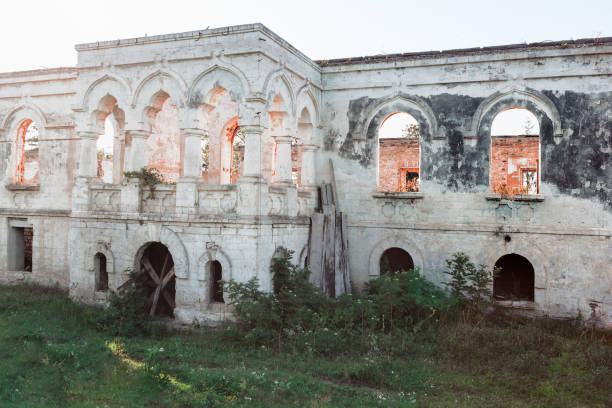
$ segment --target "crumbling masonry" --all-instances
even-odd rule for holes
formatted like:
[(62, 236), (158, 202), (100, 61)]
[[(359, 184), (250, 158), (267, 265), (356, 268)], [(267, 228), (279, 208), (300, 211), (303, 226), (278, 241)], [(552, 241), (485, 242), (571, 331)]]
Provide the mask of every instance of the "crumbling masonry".
[[(175, 34), (77, 45), (78, 66), (0, 74), (0, 277), (2, 281), (33, 281), (68, 288), (73, 299), (103, 303), (109, 291), (126, 282), (129, 269), (147, 272), (163, 288), (155, 314), (168, 314), (183, 322), (218, 320), (227, 312), (218, 279), (258, 277), (263, 288), (270, 289), (269, 263), (279, 245), (294, 250), (296, 263), (317, 262), (308, 256), (310, 217), (320, 204), (317, 187), (335, 178), (338, 208), (346, 215), (351, 282), (357, 288), (386, 269), (394, 270), (413, 265), (434, 283), (443, 281), (444, 260), (457, 250), (467, 253), (475, 262), (503, 268), (491, 291), (498, 302), (534, 313), (559, 317), (581, 315), (605, 325), (612, 322), (612, 38), (313, 61), (264, 26), (255, 24)], [(508, 108), (527, 108), (538, 119), (539, 135), (491, 138), (491, 124), (497, 114)], [(398, 112), (407, 112), (419, 122), (417, 139), (378, 139), (378, 129), (385, 119)], [(149, 190), (139, 176), (125, 177), (146, 167), (158, 170), (164, 182)], [(411, 190), (404, 187), (411, 180), (419, 185)], [(507, 191), (497, 191), (497, 185), (507, 183)]]

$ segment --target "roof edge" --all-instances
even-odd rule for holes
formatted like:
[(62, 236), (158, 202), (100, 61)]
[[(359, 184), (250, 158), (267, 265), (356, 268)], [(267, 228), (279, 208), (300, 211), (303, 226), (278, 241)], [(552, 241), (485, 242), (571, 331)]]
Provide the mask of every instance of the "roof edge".
[(599, 38), (586, 38), (574, 40), (556, 41), (547, 41), (528, 43), (466, 48), (435, 51), (427, 51), (403, 53), (383, 54), (355, 57), (331, 59), (327, 60), (315, 60), (315, 63), (322, 67), (373, 63), (419, 59), (468, 55), (485, 54), (500, 51), (517, 51), (528, 50), (536, 48), (579, 48), (585, 46), (589, 46), (612, 45), (612, 37), (603, 37)]

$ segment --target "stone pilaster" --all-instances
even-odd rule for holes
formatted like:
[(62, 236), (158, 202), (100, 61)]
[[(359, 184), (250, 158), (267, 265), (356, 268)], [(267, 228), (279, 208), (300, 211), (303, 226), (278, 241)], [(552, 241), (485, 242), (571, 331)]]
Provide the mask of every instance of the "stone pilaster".
[(314, 190), (316, 187), (316, 169), (315, 154), (319, 147), (319, 146), (310, 144), (306, 144), (302, 146), (301, 179), (301, 186), (305, 189), (310, 190)]
[(292, 185), (292, 171), (291, 150), (292, 136), (275, 136), (276, 148), (275, 175), (275, 184)]
[(147, 166), (148, 160), (146, 146), (146, 142), (151, 132), (140, 130), (127, 130), (126, 135), (131, 141), (127, 156), (126, 171), (137, 171)]

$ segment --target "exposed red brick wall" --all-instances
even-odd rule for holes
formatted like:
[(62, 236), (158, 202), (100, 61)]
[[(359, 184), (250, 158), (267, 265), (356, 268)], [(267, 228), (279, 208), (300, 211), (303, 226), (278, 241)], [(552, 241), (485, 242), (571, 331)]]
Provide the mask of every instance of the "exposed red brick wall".
[(413, 171), (419, 169), (420, 157), (419, 141), (417, 139), (397, 138), (387, 138), (379, 140), (379, 170), (378, 191), (401, 191), (402, 182), (406, 169)]
[(169, 97), (163, 104), (161, 109), (157, 114), (152, 130), (147, 142), (148, 162), (148, 167), (157, 169), (160, 172), (164, 182), (177, 182), (180, 176), (181, 145), (179, 125), (178, 109)]
[(491, 179), (491, 191), (496, 193), (496, 188), (501, 185), (505, 184), (510, 194), (519, 194), (521, 185), (520, 172), (521, 169), (535, 169), (539, 172), (539, 138), (535, 136), (496, 136), (492, 137), (491, 154), (491, 165), (490, 169)]

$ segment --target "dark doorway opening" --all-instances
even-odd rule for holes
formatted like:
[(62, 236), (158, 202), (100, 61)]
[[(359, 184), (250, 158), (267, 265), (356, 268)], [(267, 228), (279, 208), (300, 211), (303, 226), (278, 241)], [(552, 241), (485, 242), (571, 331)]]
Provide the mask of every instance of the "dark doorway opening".
[(408, 271), (414, 269), (414, 263), (412, 258), (408, 252), (400, 248), (395, 247), (385, 250), (383, 253), (380, 260), (380, 274), (390, 273), (394, 274), (401, 271)]
[(174, 264), (172, 256), (167, 247), (161, 243), (157, 242), (153, 242), (147, 246), (142, 255), (140, 262), (141, 271), (144, 276), (144, 283), (148, 304), (150, 316), (162, 316), (173, 317), (173, 312), (175, 305), (176, 279), (174, 269)]
[(217, 261), (213, 261), (210, 265), (211, 292), (211, 298), (213, 302), (224, 303), (223, 292), (223, 286), (221, 280), (223, 279), (222, 274), (222, 268), (221, 264)]
[(524, 257), (517, 254), (510, 254), (502, 256), (494, 265), (501, 270), (494, 279), (493, 284), (493, 295), (496, 300), (515, 300), (534, 301), (534, 270), (532, 264)]
[(10, 271), (23, 271), (32, 272), (32, 256), (33, 252), (32, 248), (33, 240), (33, 228), (29, 227), (11, 227), (9, 233), (9, 241), (8, 245), (9, 249), (8, 266)]
[(94, 259), (95, 271), (96, 287), (96, 291), (106, 291), (108, 288), (107, 257), (101, 253), (96, 253)]

